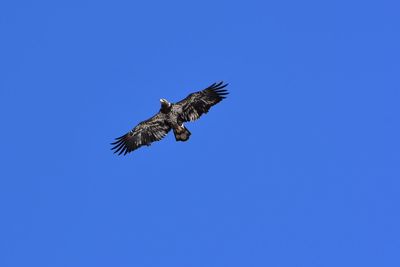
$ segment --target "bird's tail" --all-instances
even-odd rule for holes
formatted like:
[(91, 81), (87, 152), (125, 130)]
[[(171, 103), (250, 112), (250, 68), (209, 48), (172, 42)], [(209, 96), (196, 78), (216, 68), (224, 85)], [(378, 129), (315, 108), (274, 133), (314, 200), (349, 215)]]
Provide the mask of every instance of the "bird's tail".
[(174, 136), (175, 134), (176, 141), (187, 141), (189, 138), (191, 134), (189, 130), (183, 125), (181, 126), (180, 126), (173, 128)]

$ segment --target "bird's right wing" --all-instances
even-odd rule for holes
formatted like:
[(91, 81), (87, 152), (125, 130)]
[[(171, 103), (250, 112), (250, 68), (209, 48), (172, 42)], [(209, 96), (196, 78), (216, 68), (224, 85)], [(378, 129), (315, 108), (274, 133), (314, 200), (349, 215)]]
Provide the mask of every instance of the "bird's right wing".
[(112, 150), (115, 150), (114, 153), (118, 153), (118, 155), (124, 154), (125, 155), (131, 152), (144, 145), (150, 145), (150, 143), (161, 140), (172, 128), (168, 125), (167, 125), (161, 113), (159, 113), (147, 120), (140, 123), (134, 128), (123, 136), (116, 138), (116, 142), (110, 143), (113, 145)]

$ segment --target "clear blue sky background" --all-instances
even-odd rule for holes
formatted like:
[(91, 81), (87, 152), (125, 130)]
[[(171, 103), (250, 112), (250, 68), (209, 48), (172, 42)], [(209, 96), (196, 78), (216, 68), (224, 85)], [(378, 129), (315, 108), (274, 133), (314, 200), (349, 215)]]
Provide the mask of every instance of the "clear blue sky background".
[[(0, 110), (1, 114), (0, 227), (0, 267), (173, 266), (198, 267), (243, 266), (400, 266), (400, 146), (399, 107), (400, 33), (399, 5), (392, 1), (173, 1), (2, 1), (0, 5)], [(158, 111), (160, 97), (175, 101), (220, 79), (229, 82), (230, 97), (198, 121), (187, 125), (193, 135), (188, 143), (176, 143), (172, 135), (148, 148), (143, 148), (126, 157), (118, 157), (111, 153), (109, 143)]]

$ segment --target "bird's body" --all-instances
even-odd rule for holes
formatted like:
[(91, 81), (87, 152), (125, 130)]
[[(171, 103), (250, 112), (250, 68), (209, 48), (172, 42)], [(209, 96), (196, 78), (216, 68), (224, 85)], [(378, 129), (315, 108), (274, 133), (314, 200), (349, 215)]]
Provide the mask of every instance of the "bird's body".
[(116, 140), (113, 144), (114, 153), (122, 154), (126, 154), (144, 145), (149, 146), (152, 142), (161, 140), (172, 129), (174, 133), (176, 141), (187, 141), (192, 133), (184, 126), (184, 122), (193, 121), (197, 119), (203, 114), (208, 112), (211, 107), (225, 98), (228, 92), (223, 88), (228, 85), (221, 82), (212, 85), (201, 91), (193, 93), (184, 99), (176, 103), (171, 103), (164, 99), (160, 99), (161, 105), (160, 111), (151, 118), (140, 123), (126, 134), (116, 139)]

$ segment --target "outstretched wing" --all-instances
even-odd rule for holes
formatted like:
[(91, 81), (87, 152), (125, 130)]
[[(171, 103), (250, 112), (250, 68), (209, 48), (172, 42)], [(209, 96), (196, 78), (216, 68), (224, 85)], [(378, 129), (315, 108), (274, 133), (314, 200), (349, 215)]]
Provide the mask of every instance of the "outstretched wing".
[(212, 106), (218, 103), (224, 99), (229, 92), (224, 88), (229, 84), (223, 84), (223, 82), (219, 82), (211, 85), (205, 89), (201, 91), (193, 93), (189, 95), (184, 99), (176, 103), (174, 107), (179, 114), (183, 121), (193, 121), (198, 119), (202, 114), (207, 113)]
[(171, 130), (170, 126), (166, 124), (165, 119), (163, 114), (159, 113), (149, 119), (140, 123), (134, 128), (123, 136), (116, 138), (116, 142), (110, 143), (113, 145), (112, 150), (115, 150), (114, 153), (118, 153), (118, 155), (129, 153), (144, 145), (148, 146), (153, 142), (161, 140)]

